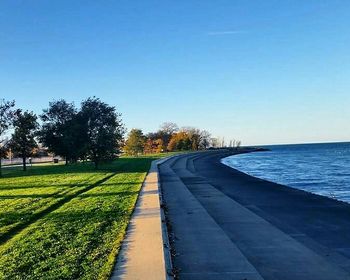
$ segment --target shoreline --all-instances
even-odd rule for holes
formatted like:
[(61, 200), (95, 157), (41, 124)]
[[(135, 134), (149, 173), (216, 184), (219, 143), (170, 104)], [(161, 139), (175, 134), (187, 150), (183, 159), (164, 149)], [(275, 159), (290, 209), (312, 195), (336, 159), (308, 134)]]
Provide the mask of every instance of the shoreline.
[[(227, 167), (243, 174), (249, 176), (258, 180), (261, 180), (266, 182), (270, 184), (274, 184), (279, 186), (282, 187), (289, 188), (295, 190), (300, 191), (320, 197), (330, 199), (339, 202), (347, 204), (345, 205), (350, 205), (350, 201), (348, 202), (344, 200), (338, 199), (335, 197), (328, 195), (324, 195), (314, 192), (310, 191), (300, 188), (288, 185), (283, 183), (275, 182), (266, 178), (266, 179), (244, 171), (223, 162), (223, 160), (229, 157), (238, 155), (242, 154), (260, 152), (261, 150), (252, 150), (248, 151), (245, 151), (226, 156), (220, 159), (220, 163), (225, 167)], [(262, 150), (263, 151), (269, 151), (271, 150), (262, 148)]]
[(246, 152), (240, 152), (226, 156), (225, 156), (220, 159), (220, 164), (221, 164), (226, 168), (234, 170), (236, 172), (249, 177), (258, 181), (266, 182), (266, 183), (284, 188), (291, 189), (290, 190), (304, 193), (307, 195), (311, 195), (316, 196), (322, 199), (327, 199), (338, 203), (345, 204), (345, 205), (350, 207), (350, 203), (349, 203), (345, 201), (339, 200), (335, 198), (311, 192), (284, 184), (276, 182), (271, 181), (267, 179), (257, 177), (257, 176), (252, 175), (223, 163), (221, 160), (228, 157), (242, 154), (249, 153), (260, 152), (258, 151), (248, 151), (250, 152), (244, 151)]

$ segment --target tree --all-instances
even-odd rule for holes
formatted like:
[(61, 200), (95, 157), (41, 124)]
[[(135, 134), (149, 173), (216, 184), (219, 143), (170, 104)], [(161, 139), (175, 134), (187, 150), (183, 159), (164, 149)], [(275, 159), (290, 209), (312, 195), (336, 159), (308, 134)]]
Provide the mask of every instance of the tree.
[(68, 148), (69, 146), (68, 155), (70, 162), (77, 162), (78, 159), (86, 159), (88, 152), (87, 129), (87, 125), (84, 118), (81, 113), (77, 113), (71, 120), (66, 123), (66, 129), (65, 127), (66, 133), (65, 142)]
[(164, 122), (160, 127), (160, 131), (164, 131), (163, 132), (168, 134), (171, 135), (179, 131), (178, 125), (176, 123), (170, 122)]
[(133, 155), (137, 155), (143, 153), (145, 146), (146, 141), (145, 137), (140, 129), (132, 129), (128, 135), (128, 137), (126, 141), (124, 149), (127, 154)]
[(181, 129), (185, 132), (186, 132), (191, 142), (192, 148), (192, 150), (207, 149), (210, 143), (210, 134), (209, 132), (205, 130), (201, 130), (196, 128), (190, 127), (186, 127)]
[(163, 149), (166, 150), (167, 150), (167, 148), (171, 138), (172, 138), (172, 135), (179, 131), (178, 125), (172, 122), (164, 122), (160, 127), (159, 131), (157, 133), (158, 138), (162, 140), (163, 144)]
[(3, 157), (5, 157), (8, 147), (8, 142), (6, 138), (4, 138), (6, 132), (10, 127), (11, 126), (14, 113), (13, 108), (16, 102), (12, 101), (5, 101), (3, 98), (0, 103), (0, 177), (2, 176), (1, 161)]
[(194, 150), (205, 149), (209, 147), (211, 139), (210, 138), (210, 133), (205, 130), (200, 130), (196, 128), (188, 127), (184, 127), (186, 128), (182, 128), (179, 132), (173, 134), (169, 142), (168, 147), (167, 147), (169, 151), (182, 150)]
[(218, 138), (212, 137), (214, 138), (210, 138), (209, 143), (210, 146), (214, 148), (218, 148), (220, 144), (220, 142)]
[(167, 147), (169, 151), (172, 151), (191, 150), (192, 146), (192, 143), (190, 138), (187, 132), (182, 130), (172, 135), (172, 136)]
[(31, 156), (34, 148), (38, 146), (35, 140), (35, 136), (37, 128), (38, 128), (37, 117), (34, 113), (26, 111), (22, 113), (22, 111), (18, 110), (15, 115), (13, 123), (14, 128), (14, 132), (12, 135), (11, 143), (10, 145), (14, 153), (16, 153), (22, 158), (23, 164), (23, 171), (26, 171), (26, 159)]
[(236, 149), (239, 149), (240, 148), (242, 143), (241, 142), (239, 139), (236, 143)]
[(121, 120), (121, 115), (117, 113), (115, 108), (103, 102), (99, 98), (93, 97), (82, 102), (81, 109), (79, 113), (85, 127), (87, 156), (94, 162), (96, 170), (100, 162), (104, 160), (109, 160), (115, 158), (119, 151), (125, 130)]
[(203, 129), (200, 133), (200, 142), (199, 147), (202, 149), (207, 149), (210, 145), (211, 139), (211, 135), (208, 131), (204, 130)]
[(190, 127), (186, 127), (188, 128), (183, 128), (184, 131), (187, 132), (188, 135), (191, 142), (192, 147), (192, 150), (199, 150), (199, 148), (201, 140), (201, 133), (199, 129)]
[(162, 139), (157, 139), (153, 142), (154, 144), (154, 148), (153, 152), (158, 153), (160, 153), (166, 150), (166, 146), (164, 149), (164, 143)]
[(174, 136), (173, 134), (173, 136), (170, 140), (168, 145), (167, 148), (168, 151), (175, 151), (177, 148), (178, 141), (175, 134)]
[(149, 133), (146, 137), (146, 140), (144, 148), (144, 153), (160, 153), (167, 149), (165, 148), (164, 147), (163, 140), (159, 138), (152, 138), (153, 133)]
[(147, 137), (146, 138), (144, 148), (144, 153), (149, 154), (149, 153), (153, 153), (154, 147), (154, 141), (151, 139)]
[(44, 110), (43, 114), (40, 117), (43, 123), (40, 131), (38, 134), (40, 142), (44, 144), (48, 149), (56, 155), (62, 156), (66, 159), (66, 163), (74, 158), (76, 159), (81, 151), (82, 147), (80, 142), (81, 138), (79, 134), (81, 127), (78, 120), (77, 111), (73, 104), (69, 103), (62, 99), (60, 100), (49, 103), (49, 108)]

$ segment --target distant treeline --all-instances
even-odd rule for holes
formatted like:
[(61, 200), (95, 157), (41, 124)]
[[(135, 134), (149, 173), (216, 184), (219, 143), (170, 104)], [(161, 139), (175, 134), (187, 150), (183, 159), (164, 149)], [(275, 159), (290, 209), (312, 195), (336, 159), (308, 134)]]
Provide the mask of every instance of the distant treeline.
[(129, 133), (125, 145), (125, 152), (129, 154), (134, 155), (145, 153), (156, 153), (172, 151), (195, 150), (205, 149), (209, 147), (211, 142), (210, 133), (204, 130), (200, 130), (196, 128), (188, 127), (179, 129), (179, 128), (175, 123), (167, 122), (161, 125), (160, 129), (156, 132), (152, 132), (144, 135), (141, 129), (132, 129)]
[[(22, 158), (24, 171), (26, 168), (27, 158), (32, 156), (41, 148), (56, 156), (64, 158), (67, 164), (81, 160), (91, 160), (97, 169), (100, 162), (114, 159), (123, 152), (133, 155), (137, 155), (145, 153), (158, 153), (172, 151), (197, 150), (213, 147), (222, 147), (225, 142), (211, 137), (208, 131), (190, 127), (179, 128), (175, 123), (169, 122), (163, 123), (158, 131), (144, 135), (141, 129), (131, 129), (125, 141), (124, 137), (126, 130), (121, 118), (121, 114), (117, 112), (115, 107), (109, 105), (94, 96), (82, 101), (79, 109), (72, 103), (62, 100), (50, 102), (48, 108), (44, 109), (42, 114), (38, 116), (31, 112), (15, 108), (15, 101), (0, 100), (0, 173), (1, 177), (1, 159), (8, 157), (10, 150), (12, 155)], [(233, 145), (239, 146), (241, 142), (234, 142)]]
[(187, 127), (179, 128), (177, 124), (170, 122), (166, 122), (162, 124), (157, 132), (152, 132), (144, 135), (141, 129), (132, 129), (129, 133), (123, 149), (127, 154), (134, 155), (153, 153), (180, 151), (187, 151), (191, 150), (194, 151), (203, 150), (208, 148), (231, 147), (240, 147), (241, 143), (240, 141), (231, 140), (227, 146), (224, 139), (212, 138), (210, 133), (206, 130), (202, 130), (192, 127)]

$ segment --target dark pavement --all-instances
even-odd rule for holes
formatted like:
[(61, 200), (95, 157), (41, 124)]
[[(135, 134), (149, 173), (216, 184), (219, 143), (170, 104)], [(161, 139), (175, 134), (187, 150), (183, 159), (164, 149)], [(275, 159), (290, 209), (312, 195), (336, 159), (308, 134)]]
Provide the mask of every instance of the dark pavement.
[(330, 199), (255, 178), (239, 172), (220, 163), (220, 159), (233, 153), (226, 151), (212, 151), (177, 156), (159, 166), (160, 176), (163, 195), (168, 211), (168, 217), (174, 237), (173, 245), (176, 252), (173, 263), (179, 270), (179, 279), (335, 279), (350, 279), (350, 205)]

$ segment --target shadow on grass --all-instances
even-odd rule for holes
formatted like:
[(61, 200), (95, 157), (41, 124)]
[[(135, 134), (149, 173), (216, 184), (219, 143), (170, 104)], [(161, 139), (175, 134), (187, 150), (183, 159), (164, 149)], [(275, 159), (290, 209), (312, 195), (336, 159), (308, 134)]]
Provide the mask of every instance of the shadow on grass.
[[(70, 184), (65, 184), (45, 185), (27, 185), (23, 186), (11, 185), (0, 185), (0, 192), (3, 191), (9, 190), (13, 191), (27, 189), (42, 189), (47, 188), (56, 189), (54, 188), (61, 189), (67, 189), (79, 187), (83, 187), (87, 185), (86, 183), (74, 183)], [(114, 183), (102, 184), (105, 186), (126, 185), (139, 184), (143, 182), (141, 181), (136, 181), (134, 182), (130, 182)], [(7, 196), (8, 195), (0, 195), (0, 198)], [(50, 194), (53, 195), (55, 194)]]
[[(15, 211), (11, 211), (4, 213), (0, 213), (0, 222), (1, 220), (0, 226), (11, 225), (9, 224), (16, 223), (22, 220), (22, 221), (28, 219), (28, 217), (26, 218), (25, 219), (26, 213), (19, 213)], [(86, 194), (88, 193), (83, 193), (78, 197), (83, 198), (102, 197), (106, 198), (111, 197), (121, 197), (134, 195), (138, 194), (138, 191), (124, 191), (120, 192), (116, 191), (117, 192), (92, 193)], [(65, 199), (69, 199), (74, 195), (58, 195), (56, 196)], [(29, 211), (27, 214), (31, 216), (33, 212)], [(41, 196), (42, 198), (46, 198), (48, 196)], [(24, 196), (27, 197), (33, 197), (31, 196)], [(8, 221), (5, 224), (4, 221)], [(41, 197), (39, 196), (34, 196), (37, 197)], [(2, 198), (1, 196), (0, 199)]]
[[(22, 171), (19, 167), (9, 168), (3, 168), (3, 178), (8, 178), (29, 176), (46, 175), (66, 174), (75, 173), (87, 173), (124, 172), (128, 172), (132, 173), (137, 172), (147, 172), (149, 169), (152, 161), (158, 159), (158, 157), (123, 157), (115, 160), (115, 161), (107, 163), (102, 163), (98, 169), (95, 169), (94, 165), (90, 162), (70, 164), (68, 165), (38, 165), (28, 166), (27, 171)], [(0, 182), (1, 184), (1, 177)]]
[[(37, 194), (33, 193), (35, 194), (22, 194), (0, 195), (0, 199), (11, 199), (32, 198), (37, 198), (41, 199), (50, 198), (64, 198), (68, 196), (71, 196), (71, 194), (57, 193), (45, 194)], [(137, 181), (135, 182), (115, 183), (107, 184), (103, 184), (103, 187), (114, 186), (118, 187), (118, 185), (122, 186), (131, 185), (137, 185), (142, 183), (141, 181)], [(84, 194), (80, 196), (82, 197), (93, 196), (101, 196), (100, 194), (92, 195), (93, 194), (86, 195), (88, 194)], [(117, 192), (112, 192), (108, 193), (103, 193), (106, 195), (116, 195), (119, 193)], [(75, 185), (75, 187), (78, 187), (83, 188), (89, 186), (86, 184), (82, 185)], [(36, 188), (38, 187), (33, 187)]]
[[(7, 266), (4, 275), (9, 276), (15, 275), (19, 278), (28, 279), (33, 275), (33, 267), (36, 266), (36, 277), (47, 279), (53, 275), (58, 279), (57, 275), (64, 275), (63, 279), (77, 279), (84, 275), (89, 279), (97, 279), (101, 273), (109, 273), (113, 267), (114, 259), (110, 258), (111, 254), (118, 249), (131, 214), (131, 209), (135, 196), (139, 191), (126, 191), (92, 194), (82, 194), (84, 203), (78, 202), (65, 208), (61, 208), (57, 211), (49, 213), (45, 216), (43, 221), (36, 225), (33, 232), (26, 232), (17, 243), (13, 247), (9, 247), (7, 254), (4, 258), (3, 262), (17, 262), (18, 266)], [(45, 239), (37, 237), (36, 232), (39, 228), (45, 235)], [(34, 258), (22, 256), (27, 253), (27, 255), (39, 254), (40, 258)], [(94, 197), (101, 197), (98, 201), (106, 204), (95, 203), (91, 204), (94, 201)], [(67, 256), (64, 262), (60, 262), (61, 255)], [(18, 248), (24, 252), (20, 255), (15, 253)], [(109, 199), (111, 195), (118, 196), (117, 200)], [(46, 271), (49, 263), (50, 271)], [(93, 260), (89, 257), (93, 255)], [(49, 274), (53, 271), (54, 274)]]
[(32, 214), (27, 220), (23, 220), (15, 226), (9, 231), (0, 236), (0, 245), (4, 243), (22, 230), (26, 227), (32, 223), (36, 221), (53, 211), (54, 211), (66, 203), (70, 201), (79, 195), (80, 195), (92, 189), (93, 188), (102, 184), (117, 174), (115, 173), (112, 174), (107, 176), (91, 185), (85, 187), (78, 191), (73, 194), (69, 194), (64, 197), (63, 198), (58, 200), (54, 203), (40, 212)]

